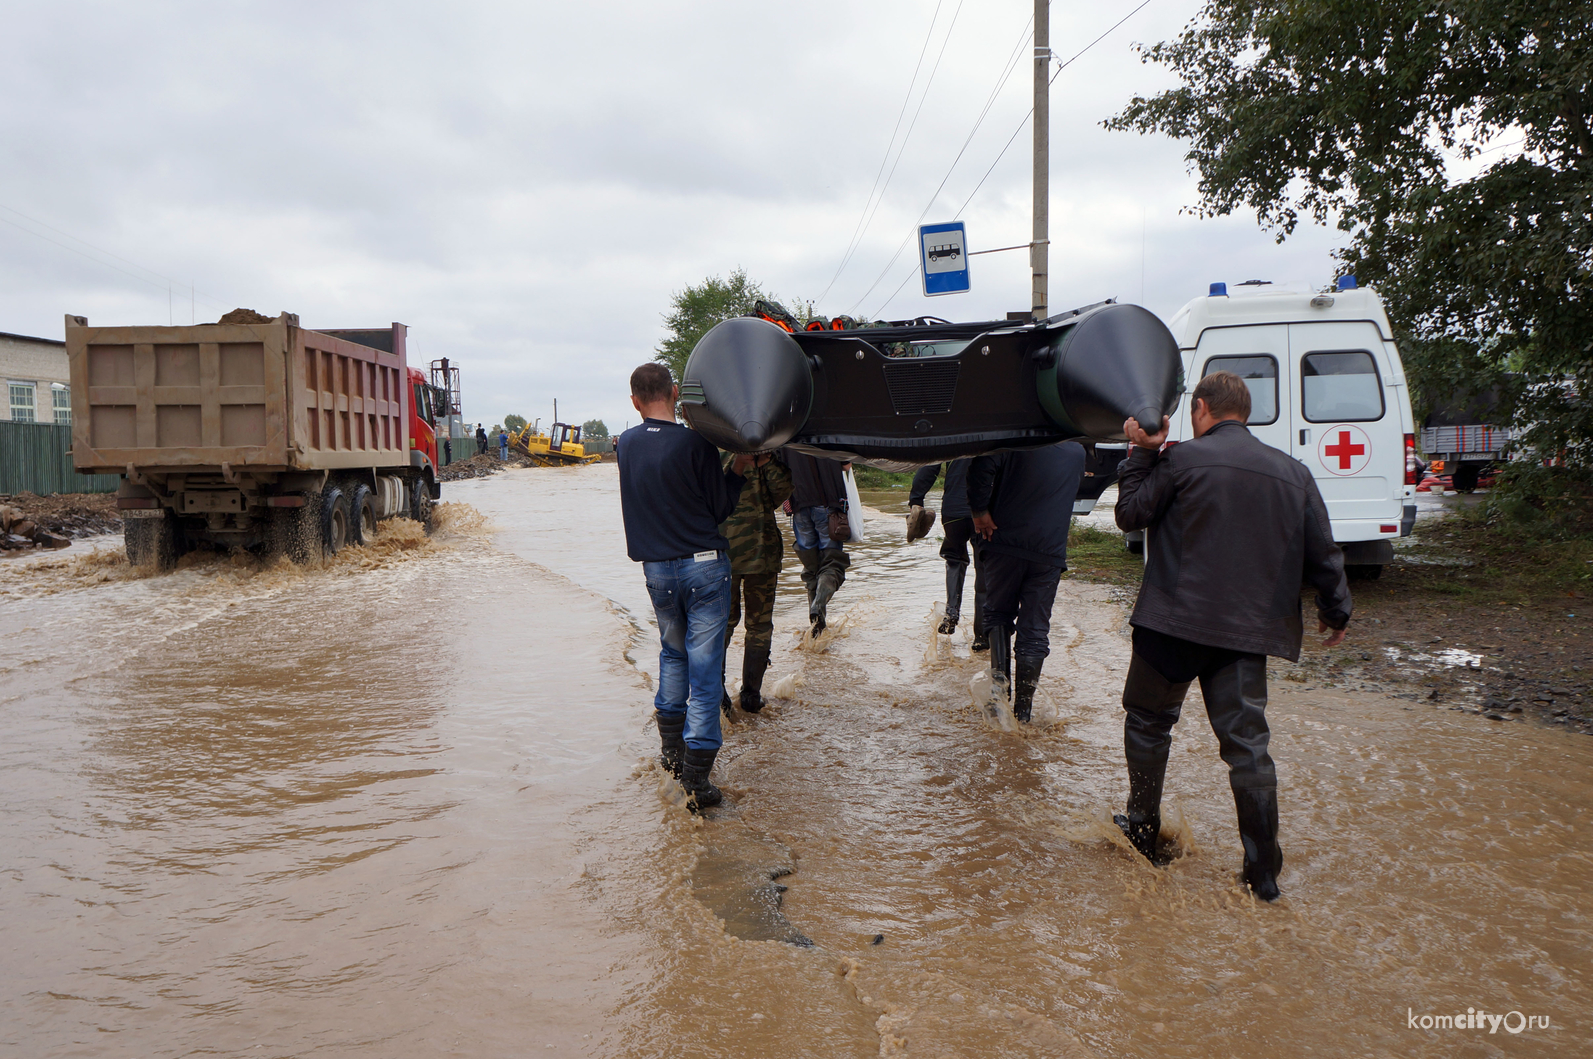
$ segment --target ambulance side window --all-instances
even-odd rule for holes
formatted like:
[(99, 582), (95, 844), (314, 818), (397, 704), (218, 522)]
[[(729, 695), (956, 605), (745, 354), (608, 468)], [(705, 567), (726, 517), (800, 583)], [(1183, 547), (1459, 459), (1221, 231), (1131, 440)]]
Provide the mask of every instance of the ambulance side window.
[(1275, 358), (1265, 354), (1236, 356), (1215, 356), (1206, 361), (1204, 376), (1220, 371), (1227, 371), (1239, 375), (1250, 389), (1252, 405), (1247, 425), (1266, 425), (1276, 422), (1278, 415), (1278, 366)]
[(1308, 352), (1302, 359), (1302, 409), (1305, 420), (1312, 422), (1351, 422), (1380, 420), (1384, 413), (1383, 391), (1373, 355), (1365, 351)]

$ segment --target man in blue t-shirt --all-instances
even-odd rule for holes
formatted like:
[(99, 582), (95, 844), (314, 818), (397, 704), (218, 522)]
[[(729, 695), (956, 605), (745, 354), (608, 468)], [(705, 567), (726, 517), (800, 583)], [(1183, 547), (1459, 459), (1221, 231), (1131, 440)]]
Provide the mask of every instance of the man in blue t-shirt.
[(662, 749), (660, 763), (678, 777), (694, 812), (722, 802), (722, 793), (708, 778), (721, 744), (720, 709), (726, 629), (730, 606), (730, 566), (727, 543), (718, 526), (733, 514), (752, 455), (737, 456), (722, 469), (717, 448), (702, 436), (674, 421), (678, 390), (664, 365), (648, 362), (631, 374), (632, 403), (644, 420), (624, 433), (616, 445), (623, 519), (629, 558), (642, 564), (662, 639), (655, 708)]

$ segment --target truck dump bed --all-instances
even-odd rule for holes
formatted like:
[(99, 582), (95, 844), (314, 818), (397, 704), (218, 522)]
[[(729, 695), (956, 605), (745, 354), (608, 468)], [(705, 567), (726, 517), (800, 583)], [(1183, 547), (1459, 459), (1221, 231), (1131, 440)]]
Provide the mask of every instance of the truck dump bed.
[(295, 315), (285, 313), (269, 322), (179, 326), (90, 327), (83, 317), (66, 316), (65, 336), (70, 362), (74, 467), (85, 473), (115, 473), (137, 468), (312, 470), (408, 466), (407, 422), (410, 396), (406, 378), (403, 324), (381, 332), (385, 350), (301, 328)]

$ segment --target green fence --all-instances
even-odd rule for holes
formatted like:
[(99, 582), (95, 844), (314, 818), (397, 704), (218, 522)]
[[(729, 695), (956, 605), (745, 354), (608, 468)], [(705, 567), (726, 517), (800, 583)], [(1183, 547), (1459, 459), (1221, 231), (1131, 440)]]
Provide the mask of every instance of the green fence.
[(60, 493), (95, 493), (114, 492), (120, 485), (120, 475), (82, 475), (74, 470), (71, 453), (71, 426), (0, 421), (0, 495), (26, 491), (41, 495)]

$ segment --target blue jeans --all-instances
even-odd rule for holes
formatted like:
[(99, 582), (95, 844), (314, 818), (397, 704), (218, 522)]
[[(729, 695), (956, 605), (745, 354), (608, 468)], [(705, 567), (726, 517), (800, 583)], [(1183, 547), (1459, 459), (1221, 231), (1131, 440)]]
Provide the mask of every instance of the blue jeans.
[(840, 544), (832, 542), (828, 534), (828, 524), (829, 510), (827, 506), (820, 505), (806, 508), (796, 508), (793, 513), (793, 529), (797, 548), (807, 550), (814, 550), (834, 547), (839, 548)]
[(720, 706), (723, 690), (723, 665), (726, 629), (730, 606), (730, 564), (726, 552), (715, 552), (714, 558), (699, 562), (693, 558), (644, 563), (644, 574), (660, 630), (661, 644), (656, 710), (664, 716), (685, 716), (684, 740), (688, 748), (714, 751), (722, 745)]

